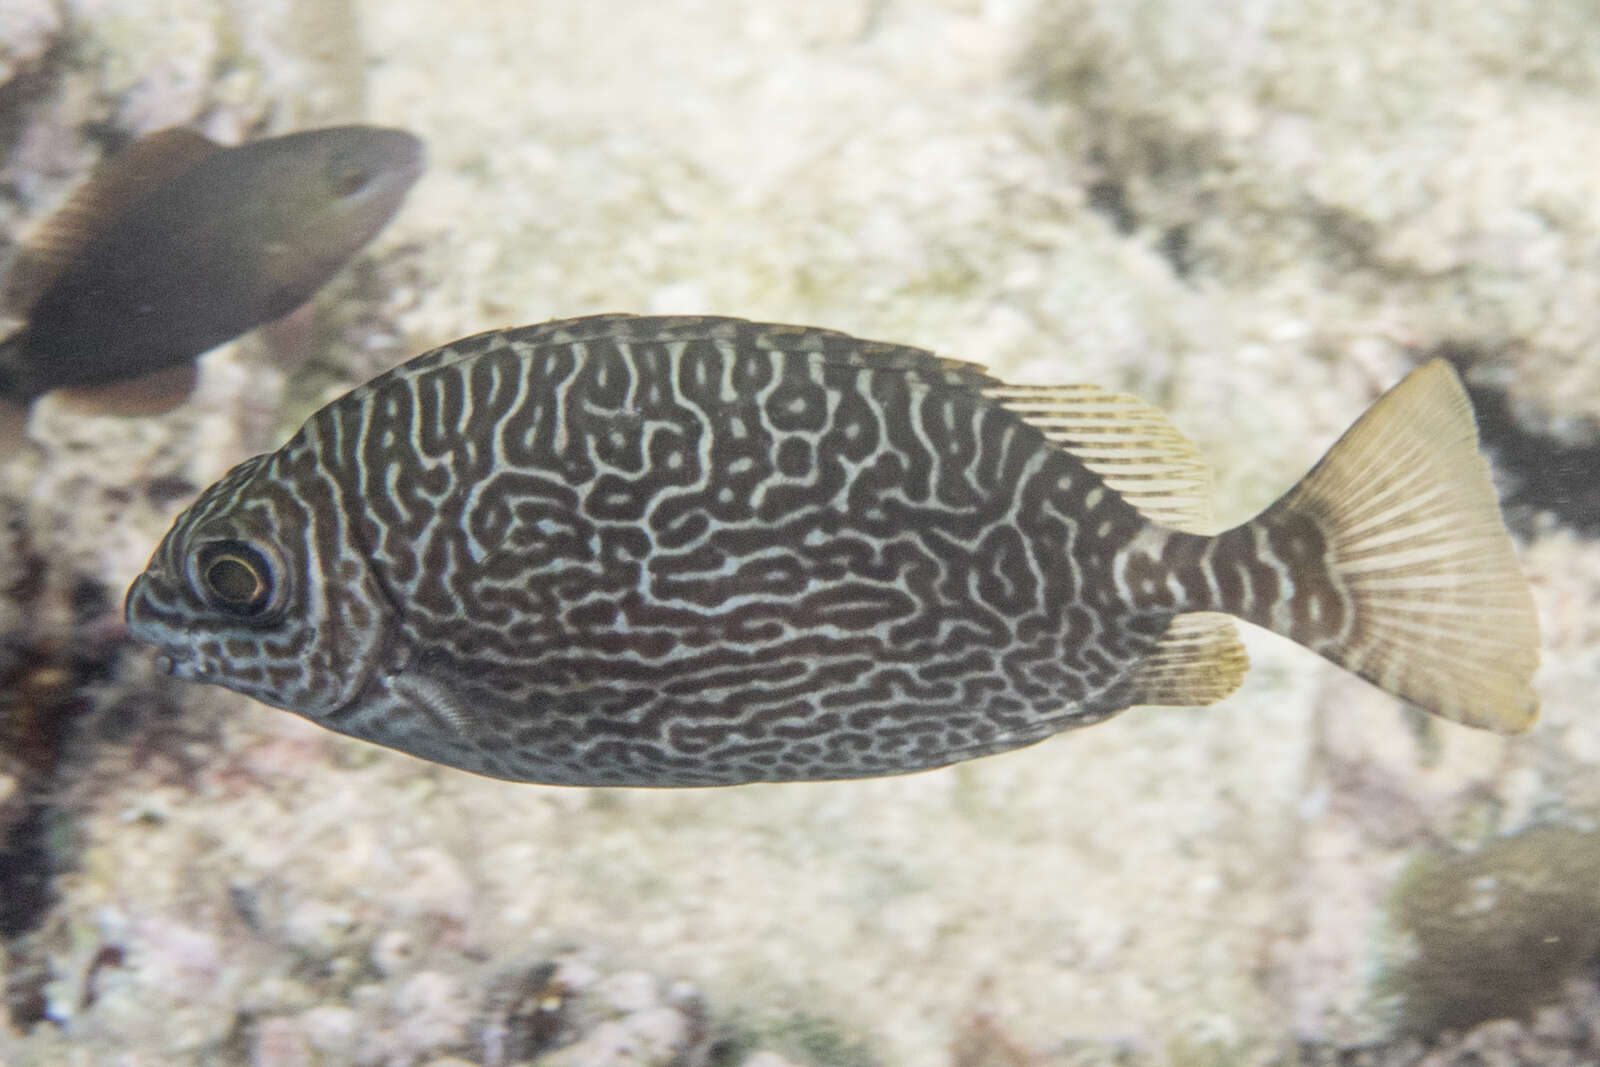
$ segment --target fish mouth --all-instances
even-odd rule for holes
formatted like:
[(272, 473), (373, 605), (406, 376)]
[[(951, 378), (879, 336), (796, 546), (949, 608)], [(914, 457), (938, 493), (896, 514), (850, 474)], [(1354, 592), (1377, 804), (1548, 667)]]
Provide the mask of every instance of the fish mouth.
[(396, 139), (400, 146), (399, 155), (399, 170), (408, 185), (420, 178), (426, 166), (426, 148), (422, 140), (406, 131), (393, 131), (401, 136)]
[(183, 677), (179, 670), (184, 666), (184, 662), (177, 654), (170, 652), (160, 652), (154, 657), (153, 664), (158, 672), (174, 677)]
[(426, 147), (422, 140), (407, 131), (391, 128), (380, 128), (373, 131), (379, 150), (383, 155), (383, 166), (379, 169), (378, 180), (369, 187), (369, 193), (382, 195), (403, 194), (422, 176), (426, 165)]
[(182, 680), (205, 682), (210, 672), (206, 665), (196, 661), (189, 650), (165, 643), (155, 645), (156, 651), (152, 661), (154, 667), (157, 672)]
[(158, 672), (181, 680), (204, 681), (208, 671), (204, 665), (196, 662), (189, 651), (169, 644), (157, 644), (153, 665)]
[(129, 635), (140, 641), (150, 641), (148, 634), (151, 624), (147, 607), (149, 592), (150, 577), (148, 573), (141, 573), (129, 587), (124, 603), (124, 622)]

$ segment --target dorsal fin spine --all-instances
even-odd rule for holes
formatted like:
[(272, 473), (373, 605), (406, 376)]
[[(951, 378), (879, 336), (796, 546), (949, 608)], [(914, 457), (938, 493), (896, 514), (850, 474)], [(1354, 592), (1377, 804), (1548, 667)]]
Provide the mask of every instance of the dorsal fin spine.
[(1161, 411), (1133, 397), (1082, 384), (1057, 386), (1004, 384), (981, 389), (984, 396), (1040, 432), (1048, 440), (1083, 463), (1150, 520), (1191, 533), (1213, 533), (1211, 471), (1196, 449), (1170, 422)]
[(40, 223), (14, 258), (0, 294), (0, 309), (25, 316), (43, 293), (56, 281), (89, 242), (103, 232), (135, 202), (222, 149), (200, 133), (183, 127), (169, 127), (142, 137), (117, 156), (105, 161), (51, 214)]

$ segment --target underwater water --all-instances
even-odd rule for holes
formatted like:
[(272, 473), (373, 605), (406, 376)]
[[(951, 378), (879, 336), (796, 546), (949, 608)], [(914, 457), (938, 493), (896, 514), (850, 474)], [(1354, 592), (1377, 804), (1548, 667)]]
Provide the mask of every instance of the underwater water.
[[(1585, 1064), (1600, 1058), (1600, 726), (1589, 713), (1600, 672), (1600, 504), (1595, 495), (1600, 389), (1592, 310), (1600, 301), (1600, 13), (1585, 3), (1133, 4), (1107, 0), (819, 0), (809, 4), (615, 0), (232, 4), (219, 0), (6, 0), (0, 11), (0, 268), (99, 164), (161, 128), (184, 125), (224, 145), (349, 122), (406, 130), (423, 142), (427, 166), (389, 222), (302, 311), (204, 354), (189, 399), (165, 412), (91, 410), (58, 393), (33, 401), (21, 442), (0, 467), (0, 1064), (1027, 1065)], [(1212, 467), (1218, 524), (1243, 522), (1296, 482), (1382, 390), (1437, 355), (1464, 378), (1540, 619), (1540, 720), (1506, 737), (1427, 717), (1283, 638), (1240, 623), (1252, 666), (1236, 693), (1209, 708), (1144, 707), (1020, 750), (899, 778), (682, 790), (564, 788), (490, 780), (351, 739), (225, 690), (169, 678), (123, 628), (122, 597), (178, 514), (234, 464), (282, 444), (321, 405), (420, 352), (482, 330), (618, 310), (812, 324), (982, 363), (1011, 383), (1095, 383), (1159, 406)]]

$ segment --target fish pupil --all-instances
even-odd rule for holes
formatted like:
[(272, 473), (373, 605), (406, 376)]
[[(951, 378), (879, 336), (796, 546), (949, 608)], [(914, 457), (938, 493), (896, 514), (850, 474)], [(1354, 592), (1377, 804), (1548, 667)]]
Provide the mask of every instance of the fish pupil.
[(335, 195), (342, 198), (352, 196), (362, 191), (372, 181), (373, 173), (369, 169), (353, 164), (347, 163), (335, 168), (332, 174), (332, 185)]

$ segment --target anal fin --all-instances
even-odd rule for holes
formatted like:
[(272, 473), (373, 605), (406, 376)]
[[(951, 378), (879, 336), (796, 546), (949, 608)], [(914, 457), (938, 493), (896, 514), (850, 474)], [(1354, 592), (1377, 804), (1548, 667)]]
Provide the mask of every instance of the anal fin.
[(192, 360), (184, 363), (139, 377), (103, 385), (60, 388), (52, 393), (64, 409), (78, 415), (109, 415), (125, 417), (143, 417), (164, 414), (175, 409), (187, 400), (193, 392), (198, 378), (198, 367)]
[(27, 448), (27, 424), (29, 412), (27, 407), (5, 398), (0, 398), (0, 465), (22, 453)]
[(1209, 611), (1177, 615), (1154, 649), (1133, 672), (1128, 700), (1132, 704), (1180, 706), (1207, 705), (1224, 699), (1239, 686), (1248, 668), (1248, 655), (1239, 640), (1233, 623), (1227, 615)]

